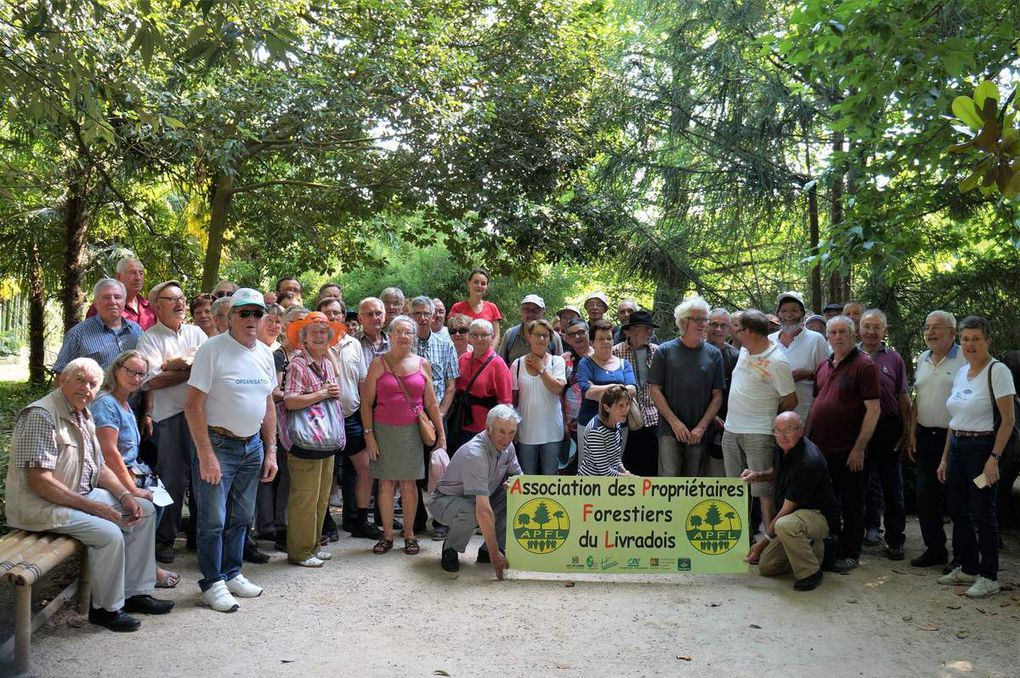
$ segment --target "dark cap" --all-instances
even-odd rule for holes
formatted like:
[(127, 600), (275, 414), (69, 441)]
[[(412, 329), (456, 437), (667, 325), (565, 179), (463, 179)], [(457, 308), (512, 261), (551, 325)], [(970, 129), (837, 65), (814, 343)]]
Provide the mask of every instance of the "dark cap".
[(625, 329), (636, 326), (645, 325), (655, 328), (659, 327), (654, 321), (654, 317), (652, 313), (646, 310), (638, 310), (633, 312), (632, 312), (627, 321), (623, 326)]
[(828, 304), (823, 308), (823, 312), (835, 311), (841, 313), (844, 307), (843, 303), (833, 302)]

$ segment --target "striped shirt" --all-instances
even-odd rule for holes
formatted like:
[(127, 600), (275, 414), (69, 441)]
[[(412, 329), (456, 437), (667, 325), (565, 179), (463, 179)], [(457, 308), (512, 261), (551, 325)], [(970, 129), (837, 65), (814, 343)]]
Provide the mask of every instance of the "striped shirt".
[(613, 428), (607, 428), (597, 415), (591, 422), (584, 436), (583, 444), (584, 448), (578, 473), (581, 476), (619, 476), (623, 470), (622, 461), (622, 446), (621, 423)]
[(105, 370), (121, 351), (135, 348), (142, 331), (141, 327), (133, 321), (121, 318), (121, 328), (114, 330), (107, 326), (99, 316), (94, 316), (77, 324), (67, 333), (52, 370), (57, 373), (61, 372), (68, 363), (77, 358), (84, 357), (92, 358)]
[(414, 347), (415, 352), (418, 356), (427, 359), (431, 365), (433, 378), (433, 386), (437, 401), (442, 401), (446, 391), (446, 379), (456, 380), (460, 375), (456, 349), (450, 340), (441, 338), (435, 333), (430, 333), (429, 337), (425, 339), (416, 336)]
[(650, 385), (647, 380), (647, 374), (650, 369), (653, 358), (658, 349), (658, 344), (650, 344), (646, 346), (645, 369), (641, 369), (637, 358), (637, 354), (627, 341), (615, 345), (612, 350), (612, 354), (631, 363), (633, 369), (637, 389), (636, 394), (636, 400), (642, 411), (646, 427), (655, 426), (659, 423), (659, 413), (651, 399), (650, 390)]

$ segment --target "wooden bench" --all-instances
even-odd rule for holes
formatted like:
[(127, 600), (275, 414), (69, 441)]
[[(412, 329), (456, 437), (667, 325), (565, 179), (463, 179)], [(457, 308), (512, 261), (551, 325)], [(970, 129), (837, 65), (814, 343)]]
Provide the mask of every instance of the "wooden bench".
[[(77, 595), (80, 610), (88, 612), (90, 597), (90, 581), (86, 564), (87, 551), (79, 541), (66, 535), (16, 530), (0, 538), (0, 578), (8, 580), (15, 586), (16, 592), (13, 646), (16, 671), (23, 672), (29, 669), (31, 639), (32, 633), (56, 612), (68, 600)], [(82, 552), (83, 560), (78, 581), (73, 582), (33, 617), (32, 612), (33, 586), (56, 567), (69, 559), (80, 551)], [(3, 655), (9, 655), (12, 641), (8, 641), (2, 648)]]

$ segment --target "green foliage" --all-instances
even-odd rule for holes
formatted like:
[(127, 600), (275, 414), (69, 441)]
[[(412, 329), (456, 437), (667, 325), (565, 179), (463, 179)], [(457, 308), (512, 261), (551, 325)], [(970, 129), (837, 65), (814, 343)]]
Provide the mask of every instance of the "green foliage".
[(949, 147), (946, 152), (952, 154), (963, 153), (974, 148), (981, 153), (970, 175), (958, 184), (960, 191), (964, 193), (978, 187), (983, 195), (989, 195), (998, 190), (1006, 199), (1014, 199), (1020, 196), (1020, 127), (1016, 123), (1016, 110), (1020, 110), (1020, 100), (1015, 100), (1016, 88), (1001, 105), (999, 91), (995, 83), (985, 80), (977, 86), (972, 97), (962, 95), (953, 100), (952, 109), (957, 121), (972, 139)]
[(4, 507), (5, 485), (9, 460), (10, 440), (14, 422), (14, 416), (21, 408), (45, 394), (49, 388), (33, 386), (25, 383), (6, 382), (0, 381), (0, 532), (6, 529), (5, 511)]
[(0, 357), (14, 356), (19, 355), (21, 346), (19, 340), (15, 331), (0, 332)]

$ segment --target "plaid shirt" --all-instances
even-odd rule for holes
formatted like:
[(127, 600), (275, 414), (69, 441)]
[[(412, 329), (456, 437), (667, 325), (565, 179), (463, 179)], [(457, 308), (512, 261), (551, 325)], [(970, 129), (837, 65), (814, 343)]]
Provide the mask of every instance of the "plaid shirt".
[(450, 340), (440, 338), (436, 333), (430, 333), (429, 337), (425, 339), (416, 336), (414, 347), (415, 352), (418, 356), (427, 359), (431, 365), (433, 378), (433, 386), (437, 401), (442, 401), (446, 391), (445, 381), (449, 379), (457, 379), (460, 375), (456, 349)]
[(62, 347), (52, 368), (54, 372), (60, 373), (68, 363), (79, 357), (88, 357), (93, 359), (104, 369), (109, 366), (119, 353), (125, 350), (134, 349), (142, 331), (141, 327), (133, 321), (123, 318), (121, 327), (118, 331), (110, 328), (96, 315), (77, 324), (66, 334)]
[[(635, 351), (631, 348), (628, 342), (624, 341), (615, 345), (612, 350), (612, 354), (622, 359), (628, 360), (633, 367), (634, 377), (637, 384), (637, 391), (636, 398), (645, 418), (645, 427), (657, 425), (659, 421), (659, 412), (652, 402), (650, 392), (650, 385), (647, 381), (641, 382)], [(646, 359), (646, 374), (658, 349), (658, 344), (649, 344)]]
[(378, 348), (375, 345), (374, 341), (361, 330), (355, 335), (361, 344), (366, 367), (366, 369), (370, 367), (375, 357), (385, 354), (390, 350), (391, 345), (389, 337), (384, 331), (380, 331), (381, 343)]
[[(32, 407), (24, 412), (18, 419), (12, 436), (10, 463), (19, 468), (55, 469), (60, 451), (57, 447), (55, 437), (55, 425), (48, 411), (39, 407)], [(79, 413), (68, 405), (73, 420), (81, 432), (84, 445), (81, 479), (77, 488), (68, 488), (85, 496), (96, 487), (102, 463), (101, 451), (94, 445), (94, 437), (88, 425), (91, 415), (87, 409)]]

